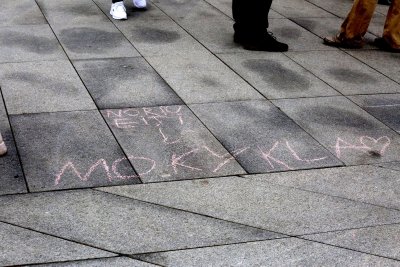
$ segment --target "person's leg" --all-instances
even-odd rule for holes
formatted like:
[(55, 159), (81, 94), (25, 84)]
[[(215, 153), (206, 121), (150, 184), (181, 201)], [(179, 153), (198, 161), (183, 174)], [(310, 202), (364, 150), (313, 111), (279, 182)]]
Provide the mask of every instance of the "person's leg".
[(279, 42), (267, 32), (268, 24), (268, 14), (273, 0), (232, 0), (232, 5), (233, 17), (235, 21), (234, 26), (234, 41), (242, 45), (245, 49), (249, 50), (266, 51), (283, 52), (288, 50), (288, 45)]
[(383, 38), (388, 44), (391, 48), (400, 50), (400, 0), (393, 0), (388, 12), (384, 28), (383, 37)]
[(329, 37), (324, 39), (324, 43), (328, 45), (338, 46), (345, 47), (362, 47), (363, 43), (363, 38), (367, 31), (368, 27), (373, 15), (375, 8), (377, 4), (377, 0), (355, 0), (353, 4), (352, 8), (348, 15), (342, 24), (339, 32), (337, 36)]

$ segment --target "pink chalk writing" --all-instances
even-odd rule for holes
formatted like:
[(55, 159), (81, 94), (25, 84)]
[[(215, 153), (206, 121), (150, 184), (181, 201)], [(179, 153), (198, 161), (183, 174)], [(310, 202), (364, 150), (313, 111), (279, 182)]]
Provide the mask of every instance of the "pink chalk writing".
[(188, 169), (202, 171), (202, 169), (187, 165), (183, 164), (188, 160), (184, 158), (186, 158), (188, 157), (197, 151), (199, 150), (197, 149), (193, 149), (189, 151), (178, 156), (176, 154), (172, 154), (171, 161), (171, 165), (173, 168), (175, 173), (177, 173), (177, 167), (180, 166)]
[(235, 157), (241, 154), (247, 150), (250, 148), (248, 147), (247, 147), (235, 150), (232, 152), (232, 156), (230, 153), (226, 153), (222, 155), (220, 155), (217, 153), (211, 150), (209, 147), (205, 146), (203, 147), (213, 156), (223, 160), (212, 172), (217, 172), (223, 167), (230, 162), (230, 161), (235, 159)]
[(358, 151), (369, 154), (367, 153), (375, 152), (382, 156), (385, 153), (391, 142), (390, 138), (386, 136), (382, 136), (378, 138), (374, 138), (369, 136), (361, 136), (359, 139), (357, 144), (353, 144), (342, 139), (342, 138), (338, 137), (335, 146), (332, 148), (335, 148), (336, 156), (341, 159), (343, 149), (344, 150), (354, 150)]

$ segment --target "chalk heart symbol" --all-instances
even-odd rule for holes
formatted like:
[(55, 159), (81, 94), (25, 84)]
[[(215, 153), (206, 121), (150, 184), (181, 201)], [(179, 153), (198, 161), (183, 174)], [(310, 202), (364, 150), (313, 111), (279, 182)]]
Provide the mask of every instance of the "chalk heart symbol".
[(367, 136), (362, 136), (360, 139), (360, 143), (367, 148), (378, 152), (382, 155), (383, 155), (389, 145), (390, 145), (391, 141), (389, 137), (385, 136), (383, 136), (377, 139)]

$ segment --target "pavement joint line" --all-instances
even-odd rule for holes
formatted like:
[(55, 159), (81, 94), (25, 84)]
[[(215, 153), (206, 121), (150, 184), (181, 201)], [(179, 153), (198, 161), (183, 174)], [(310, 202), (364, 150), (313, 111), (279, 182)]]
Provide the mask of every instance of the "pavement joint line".
[[(48, 236), (62, 240), (74, 243), (80, 245), (93, 248), (99, 250), (100, 250), (114, 254), (116, 254), (116, 256), (126, 256), (128, 254), (117, 252), (103, 248), (88, 244), (78, 241), (71, 239), (66, 238), (49, 233), (43, 231), (28, 227), (20, 225), (19, 224), (6, 221), (0, 219), (0, 223), (8, 224), (9, 225), (27, 230), (31, 231)], [(111, 256), (114, 257), (116, 257), (115, 256)]]
[(12, 141), (14, 145), (16, 151), (16, 155), (18, 159), (23, 177), (26, 191), (28, 192), (26, 193), (30, 193), (28, 182), (26, 178), (26, 176), (25, 171), (23, 166), (22, 161), (15, 137), (15, 133), (13, 128), (10, 122), (10, 115), (8, 112), (4, 97), (1, 87), (0, 88), (0, 100), (1, 102), (2, 100), (5, 111), (7, 119), (8, 125), (9, 125), (12, 137)]
[(135, 258), (131, 255), (128, 256), (128, 257), (135, 260), (139, 260), (146, 263), (152, 264), (156, 266), (164, 267), (168, 267), (165, 265), (159, 265), (161, 264), (151, 262), (147, 260), (141, 259), (137, 259)]
[[(93, 258), (81, 259), (71, 260), (55, 261), (43, 262), (37, 263), (33, 263), (23, 264), (23, 266), (36, 266), (52, 264), (53, 264), (72, 263), (77, 262), (75, 263), (88, 261), (95, 260), (109, 259), (116, 258), (121, 258), (125, 256), (111, 256), (109, 257), (103, 257)], [(18, 265), (6, 265), (2, 267), (21, 267), (21, 264), (16, 264)]]

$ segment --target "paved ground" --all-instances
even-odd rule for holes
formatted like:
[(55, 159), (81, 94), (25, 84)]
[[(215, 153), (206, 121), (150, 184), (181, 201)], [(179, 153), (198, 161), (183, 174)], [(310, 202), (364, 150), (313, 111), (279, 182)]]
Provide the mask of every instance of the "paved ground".
[[(0, 2), (0, 127), (10, 151), (0, 160), (0, 265), (42, 264), (48, 266), (400, 266), (400, 55), (377, 51), (370, 45), (359, 51), (337, 49), (323, 46), (321, 37), (335, 32), (352, 4), (351, 0), (274, 0), (269, 27), (279, 39), (290, 44), (289, 53), (257, 53), (243, 50), (232, 42), (231, 0), (155, 0), (146, 12), (137, 11), (126, 1), (130, 18), (126, 21), (113, 21), (108, 15), (110, 0), (16, 0)], [(368, 41), (381, 34), (387, 7), (379, 6), (367, 37)]]

